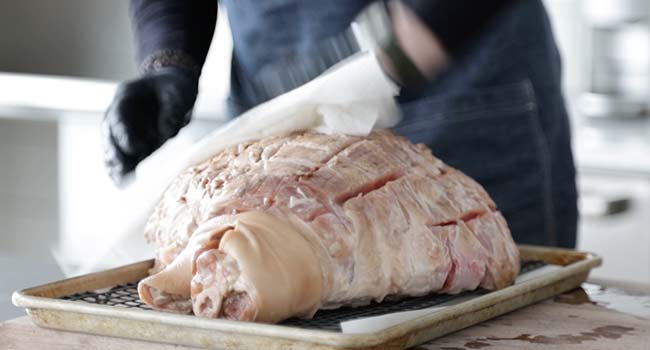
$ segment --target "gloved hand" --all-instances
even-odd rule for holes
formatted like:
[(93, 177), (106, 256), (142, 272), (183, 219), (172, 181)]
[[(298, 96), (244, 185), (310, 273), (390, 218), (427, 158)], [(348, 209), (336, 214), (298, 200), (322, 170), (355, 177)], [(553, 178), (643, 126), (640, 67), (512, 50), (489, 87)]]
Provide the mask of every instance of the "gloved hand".
[(166, 68), (134, 80), (124, 83), (119, 86), (115, 96), (104, 117), (102, 128), (104, 144), (104, 159), (108, 172), (114, 183), (121, 184), (126, 174), (134, 170), (137, 164), (159, 148), (163, 143), (177, 134), (181, 128), (189, 123), (192, 108), (198, 94), (198, 77), (187, 71), (175, 68)]

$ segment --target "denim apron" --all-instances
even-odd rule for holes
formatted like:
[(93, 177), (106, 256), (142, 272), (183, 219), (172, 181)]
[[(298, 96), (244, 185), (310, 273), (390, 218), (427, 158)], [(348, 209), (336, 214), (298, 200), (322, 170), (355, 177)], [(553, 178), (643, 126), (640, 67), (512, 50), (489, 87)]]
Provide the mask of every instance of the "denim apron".
[[(548, 19), (541, 0), (521, 0), (501, 13), (483, 29), (482, 33), (457, 54), (451, 67), (424, 88), (415, 91), (403, 90), (399, 100), (404, 119), (393, 130), (417, 143), (424, 143), (432, 149), (434, 154), (450, 165), (463, 171), (484, 186), (506, 218), (514, 238), (519, 243), (571, 247), (575, 246), (577, 218), (575, 172), (571, 150), (569, 123), (561, 89), (561, 64)], [(298, 0), (223, 0), (229, 16), (234, 41), (233, 60), (229, 106), (231, 115), (236, 115), (265, 100), (256, 94), (252, 77), (267, 64), (290, 55), (318, 54), (317, 43), (345, 29), (353, 18), (370, 1), (360, 0), (302, 1)]]

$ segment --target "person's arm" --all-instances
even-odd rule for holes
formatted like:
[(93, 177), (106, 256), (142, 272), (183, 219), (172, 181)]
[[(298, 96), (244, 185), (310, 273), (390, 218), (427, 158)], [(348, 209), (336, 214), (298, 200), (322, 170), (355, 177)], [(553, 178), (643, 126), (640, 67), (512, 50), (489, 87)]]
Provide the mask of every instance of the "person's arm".
[(144, 74), (165, 67), (174, 67), (189, 70), (198, 75), (206, 57), (216, 24), (218, 2), (214, 0), (131, 0), (130, 7), (137, 48), (137, 55), (141, 70)]
[(126, 175), (135, 169), (138, 163), (151, 154), (189, 122), (192, 108), (198, 93), (198, 79), (211, 42), (215, 27), (217, 15), (217, 0), (131, 0), (131, 12), (141, 73), (139, 78), (120, 84), (113, 100), (106, 113), (102, 127), (104, 142), (104, 159), (109, 174), (115, 183), (120, 184)]
[(425, 78), (433, 78), (438, 73), (470, 42), (478, 35), (488, 22), (507, 6), (516, 0), (403, 0), (390, 2), (390, 11), (396, 37), (402, 49)]

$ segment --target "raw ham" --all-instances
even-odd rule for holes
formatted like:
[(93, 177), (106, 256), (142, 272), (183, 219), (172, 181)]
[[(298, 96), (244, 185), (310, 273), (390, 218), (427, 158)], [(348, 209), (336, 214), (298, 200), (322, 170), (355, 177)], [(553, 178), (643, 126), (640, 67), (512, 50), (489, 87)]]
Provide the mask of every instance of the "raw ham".
[(434, 157), (425, 145), (415, 145), (388, 131), (376, 131), (365, 137), (321, 134), (310, 132), (267, 138), (226, 149), (208, 160), (185, 171), (169, 186), (146, 226), (145, 237), (157, 247), (156, 263), (151, 275), (139, 284), (140, 298), (158, 310), (195, 314), (204, 317), (266, 322), (277, 322), (290, 317), (311, 317), (318, 309), (360, 305), (388, 297), (419, 296), (433, 292), (453, 294), (478, 288), (497, 289), (510, 285), (519, 272), (519, 254), (504, 219), (487, 193), (478, 183)]

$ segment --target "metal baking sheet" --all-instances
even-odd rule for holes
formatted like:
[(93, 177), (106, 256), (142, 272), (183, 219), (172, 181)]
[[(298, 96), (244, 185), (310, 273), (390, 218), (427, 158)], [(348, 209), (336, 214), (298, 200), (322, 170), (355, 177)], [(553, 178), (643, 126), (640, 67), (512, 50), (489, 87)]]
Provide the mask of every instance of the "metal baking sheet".
[[(600, 265), (601, 259), (591, 254), (562, 249), (520, 246), (523, 262), (522, 273), (538, 269), (547, 264), (559, 265), (563, 267), (498, 291), (479, 290), (452, 296), (433, 294), (421, 297), (387, 301), (361, 307), (319, 311), (311, 320), (291, 319), (277, 325), (197, 318), (193, 316), (164, 313), (152, 310), (138, 299), (136, 288), (137, 282), (145, 277), (152, 262), (148, 261), (28, 289), (14, 293), (14, 305), (26, 308), (33, 321), (43, 327), (209, 348), (248, 349), (270, 348), (275, 349), (290, 347), (295, 349), (354, 348), (360, 349), (378, 347), (390, 349), (401, 349), (416, 345), (574, 288), (585, 280), (591, 268)], [(436, 312), (426, 313), (420, 317), (402, 322), (383, 330), (363, 333), (344, 333), (340, 327), (343, 322), (398, 312), (426, 309), (456, 300), (463, 300)]]

